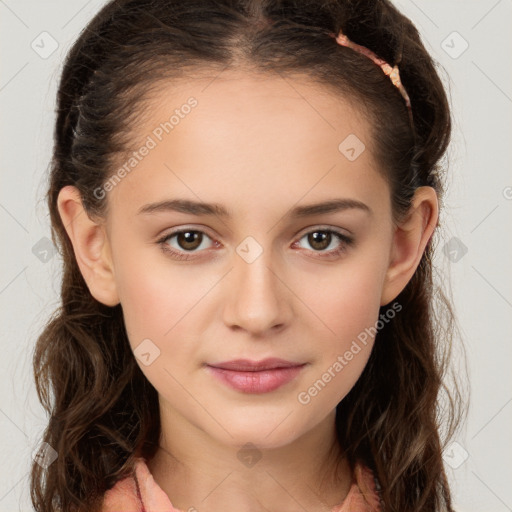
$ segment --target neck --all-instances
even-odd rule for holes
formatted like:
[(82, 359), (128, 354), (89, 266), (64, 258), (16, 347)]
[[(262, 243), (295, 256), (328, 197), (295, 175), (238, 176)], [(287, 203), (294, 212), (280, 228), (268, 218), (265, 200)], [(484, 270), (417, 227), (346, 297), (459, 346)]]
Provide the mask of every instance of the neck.
[(352, 481), (349, 465), (342, 455), (336, 435), (334, 411), (303, 436), (286, 445), (270, 449), (262, 449), (250, 444), (243, 447), (223, 444), (188, 422), (184, 418), (161, 407), (161, 433), (159, 447), (155, 455), (148, 463), (148, 467), (155, 481), (168, 496), (174, 507), (183, 510), (207, 510), (211, 512), (238, 512), (242, 510), (249, 512), (295, 511), (301, 508), (310, 511), (328, 511), (341, 503), (349, 491)]

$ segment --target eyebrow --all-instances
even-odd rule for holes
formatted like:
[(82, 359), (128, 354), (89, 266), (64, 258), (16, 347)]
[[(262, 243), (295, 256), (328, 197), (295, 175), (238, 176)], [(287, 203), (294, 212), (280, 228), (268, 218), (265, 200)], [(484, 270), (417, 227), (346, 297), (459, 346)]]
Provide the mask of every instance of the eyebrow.
[[(201, 215), (214, 215), (225, 218), (230, 218), (231, 214), (226, 208), (217, 203), (210, 203), (200, 202), (184, 199), (172, 199), (144, 205), (138, 210), (138, 214), (152, 214), (171, 211), (200, 216)], [(373, 213), (370, 207), (364, 203), (355, 199), (345, 198), (339, 198), (318, 203), (295, 207), (284, 216), (287, 217), (297, 217), (299, 218), (342, 211), (352, 209), (357, 209), (365, 212), (371, 215)]]

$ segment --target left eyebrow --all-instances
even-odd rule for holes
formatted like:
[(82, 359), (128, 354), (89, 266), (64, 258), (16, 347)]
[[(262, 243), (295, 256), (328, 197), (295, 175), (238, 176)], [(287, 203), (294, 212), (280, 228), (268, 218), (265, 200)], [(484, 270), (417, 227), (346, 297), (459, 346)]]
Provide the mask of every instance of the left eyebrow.
[[(152, 214), (161, 212), (172, 211), (199, 216), (202, 215), (215, 215), (226, 218), (231, 217), (231, 213), (223, 206), (217, 203), (210, 203), (200, 202), (184, 199), (174, 199), (172, 200), (166, 200), (154, 203), (150, 203), (143, 206), (138, 210), (138, 214)], [(370, 207), (364, 203), (355, 199), (345, 198), (340, 198), (313, 204), (296, 207), (286, 214), (286, 217), (305, 217), (336, 212), (351, 209), (358, 209), (372, 215), (373, 213)]]
[(303, 217), (324, 214), (353, 209), (358, 209), (371, 215), (374, 213), (369, 206), (358, 200), (347, 198), (342, 198), (340, 199), (335, 199), (319, 203), (296, 207), (287, 214), (286, 217)]

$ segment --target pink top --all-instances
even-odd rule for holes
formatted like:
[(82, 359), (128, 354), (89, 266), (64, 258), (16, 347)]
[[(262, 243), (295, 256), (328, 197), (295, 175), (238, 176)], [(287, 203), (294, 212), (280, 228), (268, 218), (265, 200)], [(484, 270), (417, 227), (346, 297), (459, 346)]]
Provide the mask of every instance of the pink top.
[[(140, 456), (135, 462), (135, 472), (136, 478), (129, 476), (119, 481), (109, 490), (105, 494), (101, 512), (184, 512), (173, 507), (169, 498), (154, 480), (144, 459)], [(355, 480), (352, 484), (347, 495), (341, 504), (334, 507), (331, 512), (381, 512), (380, 502), (372, 472), (364, 466), (360, 464), (355, 467)]]

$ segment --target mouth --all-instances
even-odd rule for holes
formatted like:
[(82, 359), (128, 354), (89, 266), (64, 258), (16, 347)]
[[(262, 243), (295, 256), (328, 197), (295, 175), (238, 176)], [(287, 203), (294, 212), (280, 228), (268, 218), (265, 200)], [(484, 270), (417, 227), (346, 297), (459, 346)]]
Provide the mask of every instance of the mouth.
[(241, 359), (211, 364), (206, 365), (211, 374), (225, 384), (238, 391), (245, 393), (267, 393), (275, 390), (291, 381), (298, 376), (307, 363), (299, 363), (276, 358), (270, 358), (259, 361)]
[(240, 359), (217, 363), (209, 364), (209, 366), (221, 369), (236, 371), (257, 371), (272, 370), (282, 368), (290, 368), (303, 365), (303, 363), (298, 363), (276, 358), (268, 358), (260, 361), (256, 361), (245, 359)]

